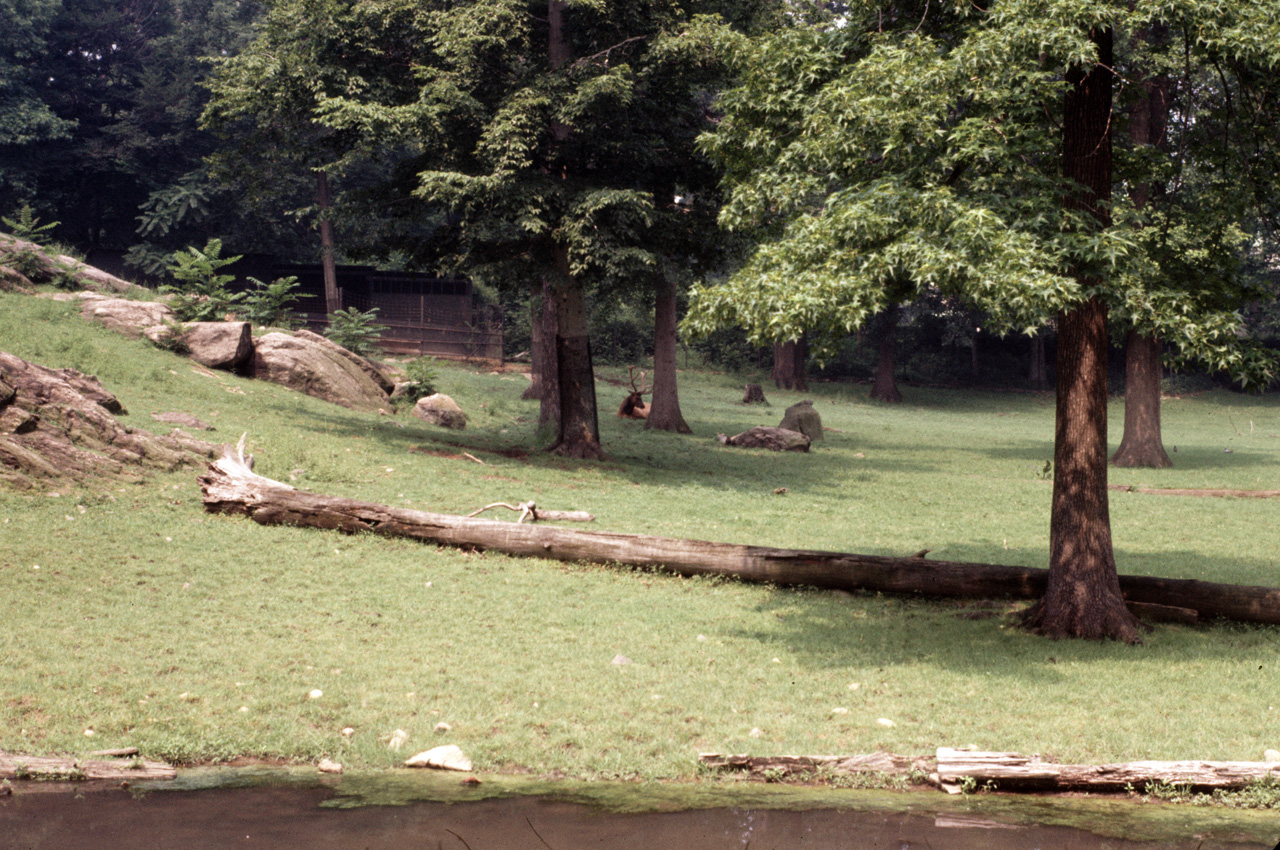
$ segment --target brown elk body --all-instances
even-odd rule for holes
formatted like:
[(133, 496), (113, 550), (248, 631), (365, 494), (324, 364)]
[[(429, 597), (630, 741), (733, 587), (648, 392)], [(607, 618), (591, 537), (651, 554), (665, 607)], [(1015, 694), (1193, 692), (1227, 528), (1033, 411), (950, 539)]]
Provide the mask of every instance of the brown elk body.
[(635, 367), (628, 367), (631, 388), (632, 392), (624, 399), (618, 410), (617, 415), (621, 418), (626, 418), (643, 420), (648, 418), (650, 406), (644, 401), (643, 396), (652, 392), (652, 388), (647, 386), (645, 382), (646, 373), (642, 370), (639, 374), (640, 387), (636, 385)]

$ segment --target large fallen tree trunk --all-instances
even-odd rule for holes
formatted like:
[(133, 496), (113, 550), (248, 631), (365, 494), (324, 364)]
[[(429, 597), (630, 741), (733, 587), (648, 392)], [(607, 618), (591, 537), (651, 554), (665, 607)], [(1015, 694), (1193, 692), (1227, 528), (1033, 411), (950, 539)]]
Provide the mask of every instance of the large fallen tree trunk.
[(29, 756), (0, 753), (0, 779), (78, 780), (117, 780), (170, 779), (176, 777), (176, 769), (168, 764), (136, 758), (131, 760), (78, 760), (69, 758)]
[[(263, 525), (280, 524), (405, 537), (473, 549), (491, 549), (514, 555), (660, 568), (682, 575), (724, 575), (751, 582), (943, 597), (1037, 599), (1045, 592), (1047, 569), (788, 549), (562, 528), (442, 515), (311, 493), (255, 474), (241, 452), (228, 448), (199, 480), (207, 511), (244, 514)], [(1280, 624), (1280, 589), (1219, 584), (1192, 580), (1121, 575), (1121, 587), (1128, 602), (1187, 610), (1201, 617), (1221, 617), (1247, 622)]]
[(1159, 783), (1201, 789), (1238, 789), (1268, 778), (1280, 778), (1280, 763), (1268, 762), (1150, 761), (1097, 765), (1076, 765), (1041, 762), (1038, 757), (1014, 753), (984, 752), (939, 748), (937, 752), (937, 776), (943, 784), (960, 784), (969, 778), (980, 787), (990, 782), (1000, 789), (1117, 791)]

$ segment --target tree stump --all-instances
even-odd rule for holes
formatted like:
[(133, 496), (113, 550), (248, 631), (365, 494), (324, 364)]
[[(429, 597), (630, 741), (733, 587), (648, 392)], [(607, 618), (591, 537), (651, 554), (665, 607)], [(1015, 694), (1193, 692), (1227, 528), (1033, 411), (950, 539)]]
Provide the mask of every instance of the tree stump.
[(751, 383), (745, 385), (744, 396), (742, 400), (742, 404), (760, 404), (769, 405), (764, 395), (762, 385)]
[(823, 428), (820, 416), (814, 407), (812, 400), (805, 400), (787, 408), (783, 418), (778, 427), (804, 434), (811, 441), (823, 440)]

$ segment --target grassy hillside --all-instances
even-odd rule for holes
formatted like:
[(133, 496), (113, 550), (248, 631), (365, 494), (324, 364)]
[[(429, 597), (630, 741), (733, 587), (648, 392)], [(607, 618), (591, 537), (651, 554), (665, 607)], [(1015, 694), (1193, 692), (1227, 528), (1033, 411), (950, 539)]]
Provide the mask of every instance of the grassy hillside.
[[(1280, 742), (1280, 632), (1270, 628), (1161, 626), (1139, 647), (1047, 641), (1007, 627), (1004, 620), (958, 617), (970, 605), (772, 588), (453, 551), (407, 542), (258, 525), (203, 513), (193, 472), (124, 487), (0, 494), (0, 750), (32, 753), (77, 752), (133, 744), (149, 756), (195, 761), (255, 755), (383, 768), (437, 743), (458, 743), (480, 769), (597, 776), (689, 777), (699, 750), (768, 753), (930, 752), (938, 745), (1018, 750), (1085, 762), (1162, 758), (1256, 759)], [(163, 431), (152, 412), (181, 410), (217, 426), (212, 438), (232, 442), (245, 432), (262, 474), (322, 492), (447, 513), (466, 513), (490, 502), (534, 499), (544, 508), (590, 510), (603, 530), (895, 555), (932, 547), (936, 558), (1045, 566), (1050, 482), (1039, 475), (1051, 453), (1052, 397), (907, 388), (905, 405), (870, 404), (864, 386), (821, 385), (808, 392), (831, 431), (810, 455), (779, 455), (722, 448), (714, 435), (776, 422), (800, 394), (771, 391), (769, 410), (738, 405), (746, 376), (683, 372), (681, 402), (695, 436), (655, 434), (610, 415), (625, 391), (599, 383), (605, 463), (568, 462), (536, 451), (536, 405), (519, 399), (526, 378), (441, 365), (441, 385), (472, 417), (467, 432), (447, 432), (409, 418), (354, 413), (269, 385), (225, 374), (209, 377), (174, 355), (84, 324), (70, 306), (0, 294), (0, 349), (46, 365), (95, 373), (129, 410), (128, 425)], [(1121, 571), (1252, 584), (1280, 585), (1280, 541), (1275, 502), (1113, 494), (1113, 526)], [(1112, 470), (1113, 482), (1162, 487), (1280, 488), (1280, 398), (1213, 393), (1165, 401), (1165, 440), (1176, 466), (1162, 471)], [(397, 728), (409, 735), (402, 751), (387, 748)], [(1115, 443), (1123, 409), (1111, 409)]]

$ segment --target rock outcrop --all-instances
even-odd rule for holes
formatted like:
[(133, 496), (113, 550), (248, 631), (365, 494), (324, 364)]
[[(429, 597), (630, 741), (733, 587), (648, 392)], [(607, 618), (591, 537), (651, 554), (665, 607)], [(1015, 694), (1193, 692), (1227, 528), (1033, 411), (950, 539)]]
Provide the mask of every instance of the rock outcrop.
[(256, 340), (250, 371), (252, 377), (277, 383), (312, 396), (356, 410), (375, 411), (387, 403), (387, 395), (382, 386), (348, 358), (326, 346), (300, 337), (274, 331)]
[(183, 325), (180, 340), (193, 360), (209, 368), (233, 371), (245, 366), (252, 360), (254, 349), (250, 322), (192, 322)]
[(217, 446), (190, 437), (178, 429), (164, 436), (122, 426), (112, 414), (125, 412), (120, 402), (95, 379), (72, 369), (53, 370), (0, 351), (0, 481), (23, 489), (40, 484), (108, 478), (126, 481), (140, 481), (145, 470), (170, 470), (189, 465), (198, 465), (217, 455)]
[(95, 321), (110, 329), (134, 338), (142, 337), (147, 329), (173, 322), (175, 318), (172, 309), (162, 302), (142, 301), (97, 296), (85, 298), (81, 310), (82, 316), (88, 320)]

